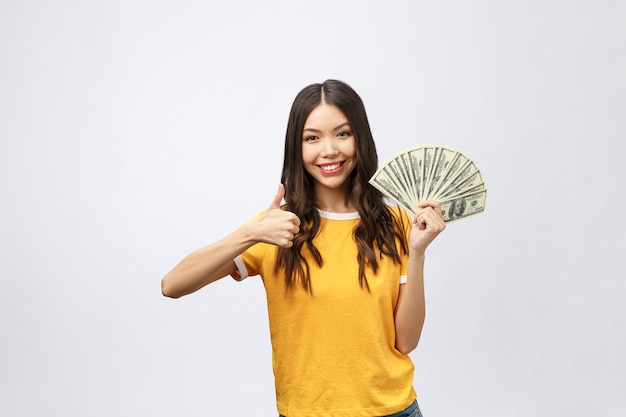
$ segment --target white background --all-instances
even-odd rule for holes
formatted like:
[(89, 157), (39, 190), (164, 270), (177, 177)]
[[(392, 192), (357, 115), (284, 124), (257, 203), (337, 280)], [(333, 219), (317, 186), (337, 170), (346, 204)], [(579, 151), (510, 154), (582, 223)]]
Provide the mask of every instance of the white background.
[(0, 416), (276, 416), (264, 290), (257, 278), (240, 284), (227, 279), (177, 301), (160, 295), (160, 279), (186, 254), (225, 235), (269, 205), (278, 185), (287, 115), (293, 98), (303, 86), (329, 78), (343, 79), (357, 90), (365, 102), (382, 161), (401, 150), (423, 142), (457, 147), (476, 161), (490, 188), (486, 213), (450, 225), (429, 250), (427, 266), (427, 320), (420, 345), (411, 355), (416, 364), (415, 385), (424, 416), (626, 416), (626, 308), (624, 144), (626, 125), (626, 3), (620, 0), (414, 1), (233, 1), (85, 1), (1, 0), (0, 5), (0, 289)]

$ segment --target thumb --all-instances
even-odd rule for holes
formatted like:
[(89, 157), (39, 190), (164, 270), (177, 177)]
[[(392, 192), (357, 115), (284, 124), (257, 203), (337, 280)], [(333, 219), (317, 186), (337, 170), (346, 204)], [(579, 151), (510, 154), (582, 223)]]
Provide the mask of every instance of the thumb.
[(284, 196), (285, 192), (284, 185), (281, 183), (279, 186), (278, 190), (272, 201), (272, 202), (269, 207), (270, 209), (275, 208), (280, 208), (282, 200)]

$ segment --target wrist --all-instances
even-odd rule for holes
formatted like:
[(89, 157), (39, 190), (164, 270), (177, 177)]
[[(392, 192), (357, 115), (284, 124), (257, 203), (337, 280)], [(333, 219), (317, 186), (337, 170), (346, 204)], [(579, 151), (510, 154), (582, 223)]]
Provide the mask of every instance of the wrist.
[(250, 221), (240, 226), (237, 230), (237, 239), (244, 247), (248, 247), (254, 245), (260, 241), (258, 237), (256, 232), (255, 221)]
[(410, 264), (412, 270), (418, 270), (423, 271), (425, 263), (425, 253), (422, 251), (410, 250), (409, 253), (409, 266)]
[(425, 249), (421, 249), (410, 247), (409, 250), (409, 257), (412, 258), (419, 259), (417, 258), (424, 260), (425, 258)]

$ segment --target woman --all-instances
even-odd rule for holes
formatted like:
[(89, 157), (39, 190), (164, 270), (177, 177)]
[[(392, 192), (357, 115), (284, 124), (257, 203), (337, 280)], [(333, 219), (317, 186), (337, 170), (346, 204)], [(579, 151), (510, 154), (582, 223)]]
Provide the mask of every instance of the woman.
[(414, 367), (408, 355), (418, 344), (425, 316), (423, 269), (426, 248), (445, 227), (439, 202), (425, 200), (414, 219), (409, 219), (404, 211), (386, 205), (380, 193), (367, 182), (377, 168), (377, 154), (363, 103), (357, 93), (342, 81), (329, 80), (304, 88), (295, 98), (288, 121), (281, 185), (270, 206), (260, 215), (221, 240), (191, 253), (162, 279), (163, 295), (178, 298), (229, 274), (238, 280), (260, 274), (266, 290), (272, 345), (277, 407), (283, 417), (325, 416), (421, 416), (412, 384)]

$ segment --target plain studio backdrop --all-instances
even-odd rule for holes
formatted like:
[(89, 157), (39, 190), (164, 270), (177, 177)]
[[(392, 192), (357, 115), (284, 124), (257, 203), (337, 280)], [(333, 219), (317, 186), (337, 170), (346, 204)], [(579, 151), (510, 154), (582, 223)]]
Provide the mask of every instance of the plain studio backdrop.
[(431, 143), (456, 147), (474, 159), (483, 172), (489, 191), (486, 212), (450, 225), (429, 249), (427, 263), (427, 318), (420, 345), (411, 355), (416, 365), (415, 386), (425, 416), (626, 416), (626, 269), (624, 265), (624, 163), (626, 118), (626, 2), (616, 1), (356, 1), (78, 1), (4, 0), (0, 2), (0, 274), (0, 416), (276, 416), (271, 357), (264, 291), (259, 277), (239, 283), (227, 278), (177, 301), (160, 294), (160, 278), (192, 250), (219, 239), (268, 206), (278, 187), (287, 117), (292, 100), (303, 86), (332, 77), (350, 83), (364, 100), (382, 161), (413, 145)]

